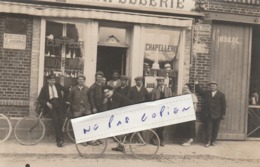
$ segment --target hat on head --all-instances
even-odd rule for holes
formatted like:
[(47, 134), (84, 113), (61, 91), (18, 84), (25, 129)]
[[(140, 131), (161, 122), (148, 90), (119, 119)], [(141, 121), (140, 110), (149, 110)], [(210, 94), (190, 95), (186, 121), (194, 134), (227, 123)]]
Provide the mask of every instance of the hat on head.
[(121, 75), (120, 78), (122, 80), (128, 80), (128, 77), (124, 76), (126, 75)]
[(95, 76), (100, 75), (104, 77), (104, 73), (101, 71), (97, 71), (95, 75)]
[(87, 78), (82, 74), (78, 74), (77, 79), (81, 77), (82, 78), (85, 80)]
[(55, 79), (55, 75), (53, 74), (48, 75), (46, 78), (49, 79)]
[(157, 77), (156, 79), (157, 81), (161, 80), (165, 80), (165, 78), (163, 77)]
[(103, 93), (105, 89), (112, 90), (113, 90), (113, 87), (109, 85), (106, 85), (102, 87), (102, 89)]
[(139, 80), (143, 80), (143, 77), (141, 76), (137, 76), (136, 78), (135, 76), (135, 81)]
[(171, 65), (168, 63), (167, 62), (164, 66), (164, 68), (171, 68)]
[(207, 84), (209, 85), (213, 84), (217, 85), (219, 84), (215, 81), (211, 81)]

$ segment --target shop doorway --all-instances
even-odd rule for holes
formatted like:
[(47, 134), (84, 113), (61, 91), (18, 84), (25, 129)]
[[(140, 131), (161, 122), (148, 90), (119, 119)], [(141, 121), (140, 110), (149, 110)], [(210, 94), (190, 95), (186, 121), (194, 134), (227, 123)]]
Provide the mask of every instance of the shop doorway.
[(259, 79), (260, 73), (260, 54), (259, 56), (260, 50), (260, 26), (255, 26), (253, 27), (252, 44), (252, 49), (251, 66), (250, 81), (249, 100), (248, 119), (247, 137), (255, 137), (260, 138), (260, 102), (259, 98), (260, 92), (260, 77)]
[(115, 70), (119, 71), (121, 75), (125, 75), (126, 69), (126, 54), (127, 48), (119, 47), (102, 46), (98, 46), (97, 59), (97, 71), (103, 71), (108, 81), (109, 79), (110, 81), (113, 71)]

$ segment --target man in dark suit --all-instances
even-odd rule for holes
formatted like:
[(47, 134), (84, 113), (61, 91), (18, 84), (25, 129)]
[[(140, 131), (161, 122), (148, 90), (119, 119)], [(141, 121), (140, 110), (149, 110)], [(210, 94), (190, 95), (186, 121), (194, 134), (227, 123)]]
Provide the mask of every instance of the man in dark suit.
[(122, 75), (120, 77), (121, 83), (120, 87), (116, 88), (115, 91), (116, 92), (125, 96), (127, 96), (130, 89), (130, 88), (127, 84), (128, 78), (126, 76)]
[(104, 93), (103, 95), (102, 88), (103, 84), (102, 84), (104, 80), (104, 73), (100, 71), (98, 71), (95, 75), (95, 79), (96, 79), (95, 83), (90, 86), (88, 93), (89, 101), (91, 108), (92, 115), (93, 114), (98, 112), (102, 112), (104, 109), (103, 103), (104, 97)]
[(127, 96), (134, 104), (145, 102), (149, 100), (149, 94), (147, 90), (143, 85), (143, 77), (140, 76), (135, 78), (136, 84), (136, 86), (131, 87)]
[[(151, 100), (155, 100), (162, 99), (170, 97), (172, 97), (172, 92), (170, 88), (166, 87), (165, 82), (165, 78), (163, 77), (159, 77), (155, 80), (157, 80), (157, 87), (152, 90), (151, 95)], [(164, 139), (163, 135), (164, 127), (160, 127), (155, 129), (156, 133), (157, 133), (160, 140), (160, 145), (163, 146), (164, 146)], [(150, 141), (152, 142), (150, 143), (155, 144), (153, 140)]]
[(41, 105), (42, 106), (49, 111), (50, 114), (53, 121), (54, 128), (55, 130), (57, 146), (62, 148), (64, 141), (63, 139), (62, 126), (64, 114), (64, 103), (65, 105), (64, 96), (65, 91), (64, 87), (57, 83), (56, 82), (55, 76), (52, 74), (48, 76), (47, 77), (47, 84), (43, 86), (39, 95), (38, 99)]
[(216, 145), (216, 141), (218, 133), (221, 120), (225, 119), (226, 111), (226, 101), (224, 93), (220, 92), (217, 88), (217, 82), (213, 81), (212, 80), (209, 84), (209, 91), (206, 91), (202, 90), (196, 83), (196, 92), (204, 98), (204, 106), (202, 110), (202, 115), (201, 113), (202, 118), (205, 122), (206, 126), (206, 142), (205, 147), (209, 147), (211, 144), (212, 146)]
[[(127, 106), (132, 104), (132, 101), (125, 96), (121, 94), (114, 92), (114, 91), (113, 87), (107, 85), (102, 88), (105, 98), (104, 102), (106, 105), (107, 110), (110, 110), (115, 109), (121, 107)], [(111, 149), (114, 151), (124, 151), (124, 146), (118, 144), (118, 146), (114, 148)], [(120, 136), (117, 137), (120, 138)]]

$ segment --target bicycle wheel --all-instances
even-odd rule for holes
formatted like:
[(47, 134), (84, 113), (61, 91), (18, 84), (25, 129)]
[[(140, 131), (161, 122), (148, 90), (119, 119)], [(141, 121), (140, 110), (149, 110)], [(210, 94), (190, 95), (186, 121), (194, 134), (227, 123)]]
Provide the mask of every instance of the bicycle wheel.
[(17, 122), (17, 123), (14, 130), (15, 137), (18, 142), (24, 145), (34, 145), (40, 142), (43, 138), (45, 134), (45, 126), (43, 122), (39, 119), (35, 117), (26, 117)]
[[(157, 134), (152, 130), (144, 130), (146, 131), (136, 132), (133, 134), (132, 135), (130, 139), (130, 145), (129, 145), (131, 153), (137, 158), (142, 159), (150, 159), (154, 157), (158, 151), (160, 144), (160, 140)], [(153, 141), (151, 144), (151, 140), (153, 139)]]
[(101, 158), (104, 153), (106, 149), (107, 145), (107, 139), (98, 139), (100, 140), (96, 140), (83, 143), (77, 144), (76, 145), (77, 150), (80, 156), (86, 158)]
[(68, 119), (66, 125), (66, 131), (69, 138), (72, 142), (75, 142), (75, 138), (72, 126), (71, 121), (72, 120)]
[(5, 141), (10, 137), (12, 130), (12, 126), (10, 121), (4, 114), (0, 114), (0, 143), (1, 143)]

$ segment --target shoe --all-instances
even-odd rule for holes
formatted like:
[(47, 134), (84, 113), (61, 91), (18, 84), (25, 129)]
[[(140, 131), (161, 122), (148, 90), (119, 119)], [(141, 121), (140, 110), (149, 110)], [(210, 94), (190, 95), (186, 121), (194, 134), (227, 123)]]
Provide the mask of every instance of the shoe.
[(216, 146), (216, 142), (212, 142), (211, 145), (212, 146)]
[(160, 144), (161, 147), (164, 147), (165, 145), (162, 141)]
[(209, 147), (211, 145), (209, 141), (206, 145), (205, 143), (205, 147)]
[(193, 141), (193, 139), (191, 137), (188, 141), (182, 144), (184, 146), (190, 146)]
[(63, 147), (63, 145), (61, 141), (57, 142), (57, 147)]
[(98, 141), (93, 141), (95, 142), (88, 142), (89, 145), (95, 146), (99, 146), (100, 145)]
[(80, 144), (83, 146), (87, 146), (89, 144), (86, 142)]
[(124, 152), (125, 150), (124, 146), (118, 146), (114, 148), (112, 148), (113, 151), (117, 151)]

